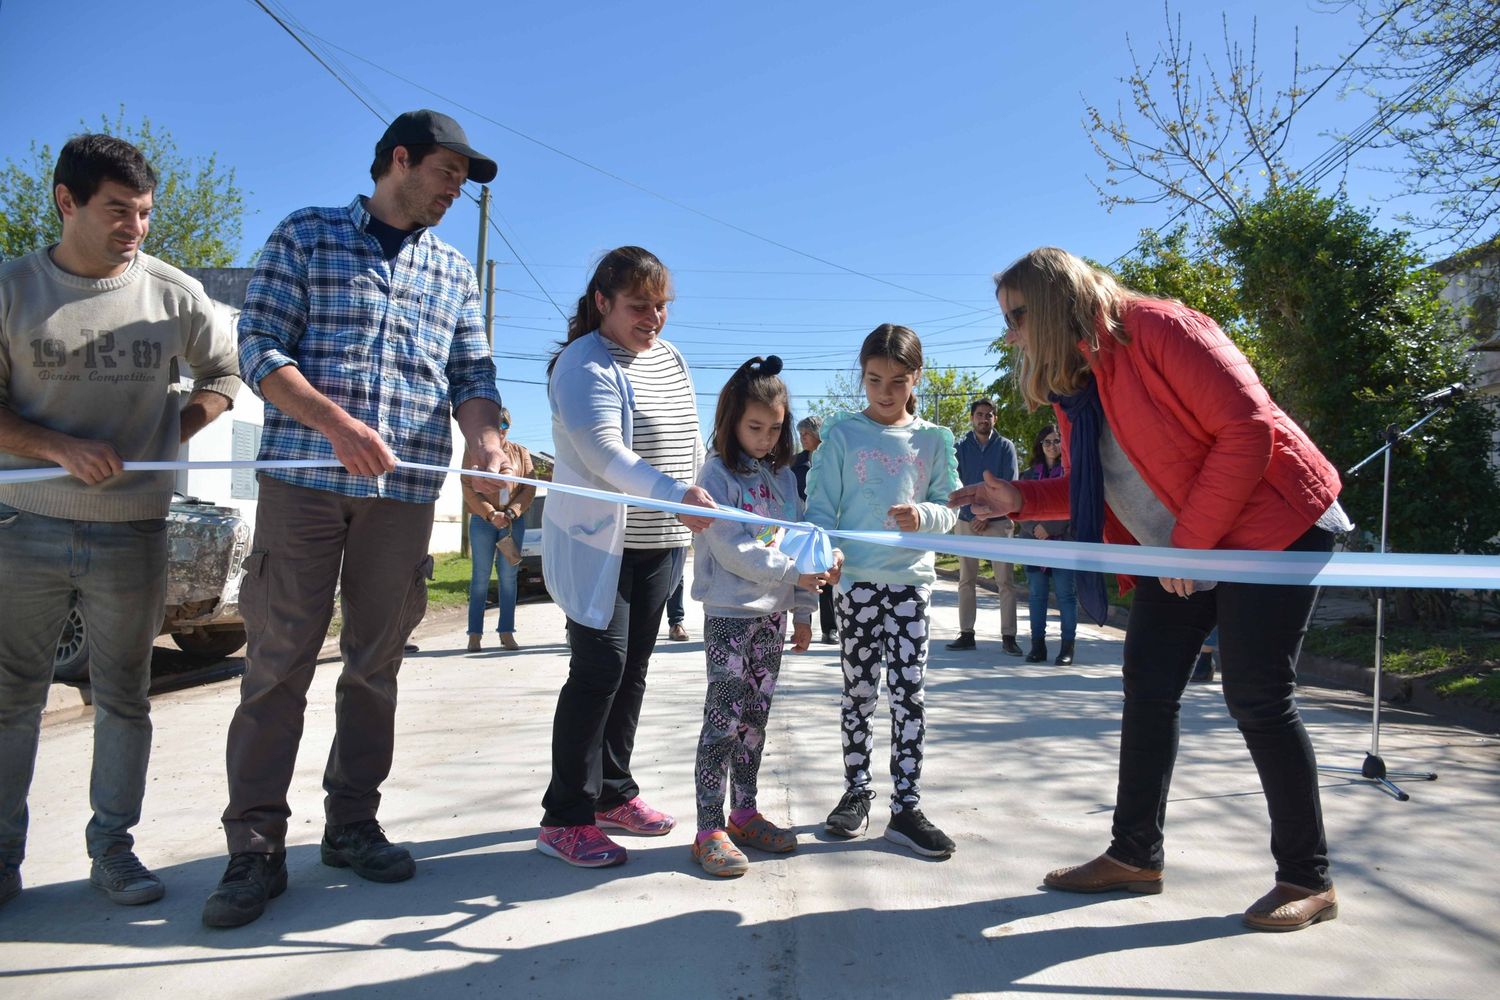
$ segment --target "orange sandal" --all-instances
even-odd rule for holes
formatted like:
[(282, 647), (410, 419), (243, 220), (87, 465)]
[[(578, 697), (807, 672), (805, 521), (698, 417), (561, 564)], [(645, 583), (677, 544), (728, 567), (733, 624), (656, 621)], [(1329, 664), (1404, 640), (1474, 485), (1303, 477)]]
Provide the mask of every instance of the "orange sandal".
[(735, 823), (731, 820), (728, 824), (728, 833), (738, 843), (770, 853), (789, 853), (796, 850), (798, 842), (794, 832), (774, 825), (758, 812), (742, 825)]
[(700, 843), (695, 841), (691, 849), (694, 860), (698, 862), (706, 873), (719, 877), (736, 877), (744, 874), (749, 868), (748, 859), (730, 841), (724, 831), (716, 831), (708, 838)]

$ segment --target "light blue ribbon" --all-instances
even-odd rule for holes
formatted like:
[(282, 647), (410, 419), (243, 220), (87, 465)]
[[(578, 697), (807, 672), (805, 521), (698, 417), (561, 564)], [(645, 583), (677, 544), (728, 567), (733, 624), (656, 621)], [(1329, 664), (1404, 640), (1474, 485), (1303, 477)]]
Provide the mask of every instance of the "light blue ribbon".
[[(972, 558), (1064, 569), (1243, 583), (1372, 588), (1500, 589), (1500, 557), (1486, 556), (1394, 553), (1339, 553), (1214, 550), (878, 531), (827, 530), (809, 523), (772, 519), (730, 507), (709, 508), (491, 472), (400, 461), (399, 467), (500, 481), (694, 517), (731, 520), (754, 525), (773, 525), (786, 529), (780, 546), (804, 573), (820, 573), (832, 567), (832, 538)], [(125, 462), (124, 471), (139, 472), (196, 469), (282, 469), (343, 467), (337, 459)], [(51, 468), (0, 471), (0, 485), (67, 477), (65, 469)]]

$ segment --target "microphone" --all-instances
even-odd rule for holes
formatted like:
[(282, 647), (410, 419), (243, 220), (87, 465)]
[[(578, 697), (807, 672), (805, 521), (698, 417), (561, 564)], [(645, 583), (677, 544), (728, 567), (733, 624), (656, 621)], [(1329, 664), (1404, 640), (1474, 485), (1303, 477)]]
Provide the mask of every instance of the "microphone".
[(1447, 407), (1452, 405), (1468, 391), (1463, 383), (1455, 383), (1421, 397), (1419, 401), (1422, 405), (1438, 407)]

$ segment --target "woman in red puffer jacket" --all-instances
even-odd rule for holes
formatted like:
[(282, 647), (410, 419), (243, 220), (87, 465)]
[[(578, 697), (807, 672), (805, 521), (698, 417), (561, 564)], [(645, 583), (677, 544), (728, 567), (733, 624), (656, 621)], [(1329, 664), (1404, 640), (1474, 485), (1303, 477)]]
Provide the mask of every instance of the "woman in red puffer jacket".
[[(1180, 304), (1134, 293), (1066, 251), (1043, 247), (995, 277), (1021, 391), (1031, 407), (1050, 403), (1057, 413), (1069, 475), (1014, 484), (995, 480), (957, 492), (950, 502), (977, 504), (990, 515), (1032, 520), (1070, 517), (1075, 539), (1200, 549), (1330, 551), (1335, 533), (1350, 527), (1338, 503), (1338, 473), (1303, 432), (1270, 398), (1248, 361), (1210, 318)], [(1088, 863), (1050, 872), (1044, 883), (1065, 892), (1162, 891), (1166, 800), (1177, 749), (1179, 703), (1203, 639), (1218, 624), (1224, 696), (1261, 777), (1271, 817), (1275, 886), (1244, 913), (1244, 923), (1257, 930), (1296, 930), (1337, 916), (1312, 748), (1293, 699), (1295, 651), (1314, 596), (1309, 587), (1238, 584), (1167, 577), (1139, 580), (1126, 631), (1120, 768), (1111, 842), (1106, 852)], [(1102, 576), (1079, 572), (1076, 585), (1083, 610), (1102, 623), (1106, 609)]]

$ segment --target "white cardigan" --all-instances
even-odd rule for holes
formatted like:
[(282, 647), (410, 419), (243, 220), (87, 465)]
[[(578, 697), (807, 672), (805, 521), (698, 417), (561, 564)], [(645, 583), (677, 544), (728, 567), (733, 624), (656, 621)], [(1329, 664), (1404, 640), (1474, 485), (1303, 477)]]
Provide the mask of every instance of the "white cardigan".
[[(549, 378), (548, 393), (556, 454), (553, 478), (557, 483), (625, 493), (662, 500), (681, 501), (690, 487), (655, 469), (632, 450), (634, 394), (626, 373), (616, 362), (598, 331), (580, 337), (563, 349)], [(613, 616), (624, 545), (626, 505), (550, 491), (544, 510), (543, 553), (544, 578), (549, 594), (571, 620), (602, 630)], [(687, 366), (675, 346), (662, 342), (688, 372)], [(701, 446), (695, 450), (695, 479), (702, 456)], [(688, 373), (689, 393), (694, 388)]]

